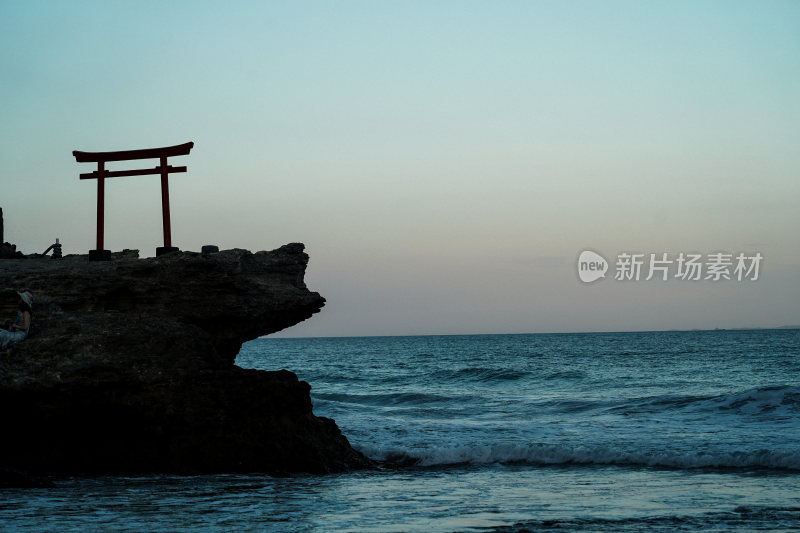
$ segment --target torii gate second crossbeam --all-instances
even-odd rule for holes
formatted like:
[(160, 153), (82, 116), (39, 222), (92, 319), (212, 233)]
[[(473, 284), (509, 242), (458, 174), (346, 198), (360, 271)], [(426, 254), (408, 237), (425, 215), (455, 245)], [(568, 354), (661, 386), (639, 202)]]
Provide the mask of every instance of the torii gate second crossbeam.
[[(98, 186), (97, 203), (97, 250), (90, 250), (89, 256), (90, 260), (110, 260), (110, 251), (104, 249), (104, 182), (106, 178), (156, 174), (161, 174), (162, 207), (164, 242), (164, 247), (157, 248), (156, 256), (178, 249), (172, 247), (170, 219), (168, 177), (170, 173), (186, 172), (188, 168), (184, 166), (174, 167), (167, 164), (167, 158), (173, 156), (188, 155), (194, 145), (193, 141), (180, 145), (158, 148), (109, 152), (92, 152), (72, 151), (78, 163), (96, 162), (98, 166), (95, 172), (80, 174), (80, 179), (97, 179)], [(154, 168), (132, 170), (110, 171), (106, 170), (105, 163), (111, 161), (139, 160), (137, 159), (159, 159), (160, 165)]]

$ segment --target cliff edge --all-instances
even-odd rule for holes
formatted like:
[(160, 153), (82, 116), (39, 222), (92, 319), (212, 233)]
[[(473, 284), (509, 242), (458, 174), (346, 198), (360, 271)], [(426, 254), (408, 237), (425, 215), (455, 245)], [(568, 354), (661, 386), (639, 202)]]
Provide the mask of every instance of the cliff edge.
[(370, 461), (353, 449), (332, 420), (313, 415), (308, 384), (286, 369), (272, 372), (239, 368), (233, 364), (242, 343), (303, 321), (322, 308), (325, 298), (307, 289), (303, 280), (308, 258), (302, 244), (294, 243), (269, 252), (229, 250), (214, 254), (179, 252), (142, 260), (135, 251), (118, 253), (109, 262), (89, 262), (85, 256), (69, 256), (62, 259), (9, 259), (0, 261), (0, 318), (15, 317), (15, 289), (27, 288), (34, 294), (34, 313), (29, 338), (0, 354), (0, 427), (0, 469), (61, 473), (213, 472), (326, 473), (367, 466)]

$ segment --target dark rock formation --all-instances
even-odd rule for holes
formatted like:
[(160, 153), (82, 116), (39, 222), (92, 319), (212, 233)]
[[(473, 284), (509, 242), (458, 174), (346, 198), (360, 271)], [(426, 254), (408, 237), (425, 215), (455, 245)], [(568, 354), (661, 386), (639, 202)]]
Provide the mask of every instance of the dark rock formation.
[(110, 262), (89, 262), (85, 256), (0, 260), (0, 318), (13, 318), (17, 301), (14, 289), (29, 289), (34, 295), (33, 327), (27, 340), (0, 354), (0, 469), (63, 473), (205, 472), (260, 471), (275, 473), (302, 472), (321, 473), (368, 466), (368, 460), (353, 449), (332, 420), (313, 416), (308, 385), (286, 370), (272, 372), (242, 369), (233, 364), (243, 342), (291, 326), (320, 311), (325, 299), (306, 288), (303, 279), (308, 258), (301, 244), (290, 244), (270, 252), (224, 251), (217, 254), (173, 253), (140, 261), (136, 252), (117, 253)]

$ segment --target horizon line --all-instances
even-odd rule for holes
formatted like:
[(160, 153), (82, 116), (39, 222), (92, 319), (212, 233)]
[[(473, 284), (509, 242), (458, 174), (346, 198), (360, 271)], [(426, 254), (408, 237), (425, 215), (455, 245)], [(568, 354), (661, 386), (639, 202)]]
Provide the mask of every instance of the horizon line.
[(432, 333), (426, 334), (356, 335), (333, 335), (303, 336), (269, 337), (277, 332), (251, 340), (283, 338), (288, 339), (305, 339), (378, 338), (405, 337), (426, 337), (449, 336), (483, 336), (534, 335), (564, 335), (587, 334), (640, 333), (694, 332), (737, 331), (778, 330), (800, 330), (800, 325), (783, 325), (785, 326), (762, 327), (742, 327), (705, 329), (701, 328), (691, 329), (638, 330), (587, 331), (540, 332), (474, 333), (446, 333), (440, 334)]

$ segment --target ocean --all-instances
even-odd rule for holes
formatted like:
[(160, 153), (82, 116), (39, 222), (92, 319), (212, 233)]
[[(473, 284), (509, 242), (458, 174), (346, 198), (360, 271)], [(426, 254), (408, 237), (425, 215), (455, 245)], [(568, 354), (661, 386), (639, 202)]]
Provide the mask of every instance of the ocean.
[(386, 465), (378, 469), (333, 475), (274, 478), (261, 475), (163, 476), (72, 478), (57, 480), (55, 489), (0, 489), (0, 529), (11, 531), (148, 531), (489, 532), (800, 531), (800, 330), (736, 330), (722, 331), (265, 339), (246, 343), (236, 361), (242, 368), (289, 369), (311, 384), (315, 414), (334, 418), (353, 446)]

